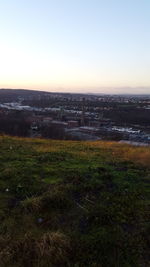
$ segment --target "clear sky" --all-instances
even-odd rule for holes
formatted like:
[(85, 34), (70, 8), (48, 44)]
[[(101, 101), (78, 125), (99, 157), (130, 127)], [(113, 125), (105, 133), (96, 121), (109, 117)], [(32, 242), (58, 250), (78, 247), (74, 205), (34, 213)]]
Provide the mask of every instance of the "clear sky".
[(107, 93), (119, 92), (130, 93), (150, 93), (150, 0), (0, 0), (0, 88), (24, 88), (60, 91), (100, 92)]

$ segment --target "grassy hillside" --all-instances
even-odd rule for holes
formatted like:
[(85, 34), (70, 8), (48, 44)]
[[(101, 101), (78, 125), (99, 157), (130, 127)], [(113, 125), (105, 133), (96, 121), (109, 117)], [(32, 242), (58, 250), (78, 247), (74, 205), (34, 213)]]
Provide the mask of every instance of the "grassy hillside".
[(103, 267), (145, 267), (150, 266), (148, 244), (149, 221), (148, 206), (149, 202), (150, 154), (150, 147), (139, 148), (110, 142), (86, 142), (54, 141), (5, 137), (0, 137), (0, 266), (15, 267), (38, 267), (68, 266), (80, 267), (84, 266)]

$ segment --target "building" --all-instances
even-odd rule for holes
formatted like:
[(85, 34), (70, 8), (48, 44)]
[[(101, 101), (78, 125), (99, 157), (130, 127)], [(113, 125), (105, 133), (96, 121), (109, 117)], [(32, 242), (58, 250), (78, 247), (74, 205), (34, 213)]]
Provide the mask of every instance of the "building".
[(79, 125), (78, 121), (74, 120), (69, 120), (68, 123), (68, 128), (74, 128), (79, 126)]

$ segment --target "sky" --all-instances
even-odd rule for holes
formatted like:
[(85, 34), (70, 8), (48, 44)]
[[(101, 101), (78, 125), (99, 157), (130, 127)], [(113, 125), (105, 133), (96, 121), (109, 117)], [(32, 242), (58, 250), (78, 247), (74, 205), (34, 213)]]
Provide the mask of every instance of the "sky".
[(50, 91), (60, 91), (102, 93), (150, 93), (150, 0), (25, 0), (0, 0), (0, 88), (19, 88), (36, 89)]

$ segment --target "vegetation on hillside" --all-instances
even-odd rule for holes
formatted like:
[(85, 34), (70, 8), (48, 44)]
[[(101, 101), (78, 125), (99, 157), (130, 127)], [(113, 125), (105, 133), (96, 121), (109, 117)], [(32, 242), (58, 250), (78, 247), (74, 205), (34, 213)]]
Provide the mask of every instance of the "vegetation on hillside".
[(15, 267), (47, 267), (63, 266), (72, 267), (82, 267), (86, 266), (101, 267), (146, 267), (150, 265), (148, 237), (149, 229), (149, 220), (148, 207), (149, 203), (150, 153), (149, 147), (134, 147), (113, 142), (85, 142), (57, 141), (37, 139), (29, 139), (5, 137), (0, 137), (0, 266)]

